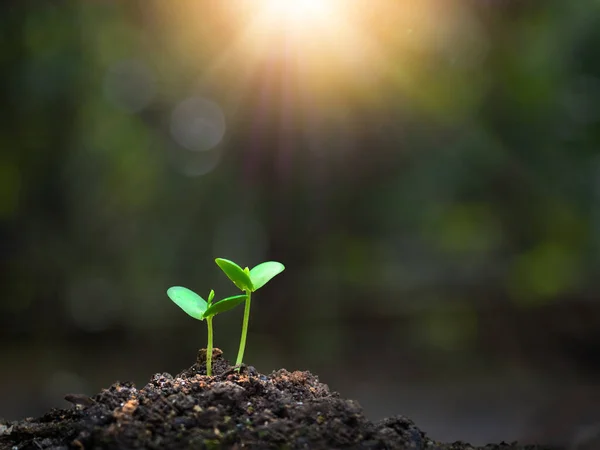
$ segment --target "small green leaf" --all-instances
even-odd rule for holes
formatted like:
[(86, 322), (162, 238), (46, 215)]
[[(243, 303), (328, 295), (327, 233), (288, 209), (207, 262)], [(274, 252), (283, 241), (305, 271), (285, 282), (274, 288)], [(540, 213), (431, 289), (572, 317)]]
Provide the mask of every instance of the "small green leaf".
[(190, 316), (198, 320), (203, 320), (203, 316), (208, 306), (206, 301), (196, 293), (184, 287), (176, 286), (167, 289), (167, 294), (174, 303), (176, 304)]
[(207, 302), (209, 306), (211, 304), (214, 298), (215, 294), (214, 290), (211, 290), (209, 294)]
[(250, 275), (253, 286), (255, 291), (263, 286), (274, 277), (280, 273), (285, 269), (284, 265), (278, 262), (273, 261), (269, 261), (260, 264), (256, 266), (250, 271)]
[(245, 272), (242, 268), (232, 261), (220, 258), (217, 258), (215, 261), (217, 264), (234, 284), (241, 290), (248, 290), (252, 291), (253, 287), (251, 279), (248, 273)]
[(218, 314), (232, 309), (238, 305), (246, 300), (247, 296), (244, 294), (230, 297), (223, 299), (213, 304), (206, 310), (204, 314), (204, 318), (208, 318)]

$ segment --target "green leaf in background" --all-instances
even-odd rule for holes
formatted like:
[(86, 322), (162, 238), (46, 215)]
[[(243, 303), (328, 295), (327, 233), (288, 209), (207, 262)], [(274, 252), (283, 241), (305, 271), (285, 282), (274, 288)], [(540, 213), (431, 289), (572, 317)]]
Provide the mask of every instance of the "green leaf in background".
[(251, 281), (253, 286), (253, 290), (255, 291), (263, 286), (274, 277), (280, 273), (285, 269), (284, 265), (278, 262), (273, 261), (269, 261), (260, 264), (251, 269), (250, 273)]
[(190, 316), (198, 320), (204, 320), (204, 314), (208, 306), (207, 302), (204, 299), (194, 292), (184, 287), (179, 286), (175, 286), (167, 289), (167, 294), (171, 300)]
[(223, 299), (211, 305), (204, 313), (204, 317), (208, 318), (231, 309), (242, 303), (246, 300), (247, 296), (244, 294), (230, 297)]
[(233, 262), (222, 258), (218, 258), (214, 260), (217, 264), (234, 284), (241, 290), (254, 290), (252, 282), (250, 277), (248, 273), (243, 270), (240, 266)]

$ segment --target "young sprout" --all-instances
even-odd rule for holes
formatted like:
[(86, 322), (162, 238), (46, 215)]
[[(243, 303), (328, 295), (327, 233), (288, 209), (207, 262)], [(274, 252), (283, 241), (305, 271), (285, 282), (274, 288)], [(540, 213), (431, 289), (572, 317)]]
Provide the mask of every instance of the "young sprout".
[(222, 312), (228, 311), (246, 300), (246, 295), (240, 295), (229, 297), (213, 303), (214, 295), (214, 290), (210, 291), (207, 301), (194, 292), (184, 287), (179, 286), (175, 286), (167, 289), (167, 294), (171, 300), (190, 316), (198, 320), (202, 320), (206, 319), (208, 330), (208, 339), (207, 346), (206, 367), (207, 376), (212, 376), (213, 333), (212, 320), (214, 316)]
[(251, 297), (251, 293), (261, 288), (269, 281), (285, 269), (284, 265), (278, 262), (272, 261), (262, 263), (249, 270), (247, 267), (243, 269), (235, 263), (229, 260), (218, 258), (214, 261), (235, 285), (241, 290), (245, 292), (245, 304), (241, 338), (236, 364), (237, 367), (242, 364), (246, 343), (250, 311)]

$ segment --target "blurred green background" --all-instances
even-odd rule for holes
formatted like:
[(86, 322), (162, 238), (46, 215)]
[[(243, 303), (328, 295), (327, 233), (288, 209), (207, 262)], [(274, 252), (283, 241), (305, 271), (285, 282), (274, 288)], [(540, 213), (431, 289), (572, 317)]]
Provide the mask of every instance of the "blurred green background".
[[(213, 262), (219, 256), (250, 266), (267, 259), (282, 261), (288, 269), (255, 296), (245, 360), (264, 373), (281, 367), (311, 370), (345, 397), (358, 399), (372, 418), (406, 414), (434, 438), (482, 443), (521, 438), (568, 439), (581, 424), (600, 422), (600, 408), (591, 407), (600, 368), (600, 307), (598, 295), (600, 264), (600, 1), (426, 0), (321, 1), (338, 10), (306, 20), (257, 20), (260, 0), (110, 1), (7, 1), (0, 8), (0, 262), (2, 266), (0, 415), (11, 420), (67, 405), (61, 398), (71, 392), (93, 394), (117, 380), (132, 380), (142, 387), (154, 372), (177, 372), (193, 364), (196, 350), (205, 344), (205, 326), (184, 315), (164, 294), (169, 285), (183, 285), (204, 294), (215, 288), (218, 297), (235, 293)], [(235, 360), (242, 316), (242, 309), (215, 319), (215, 344)], [(566, 426), (552, 438), (548, 426), (553, 420)]]

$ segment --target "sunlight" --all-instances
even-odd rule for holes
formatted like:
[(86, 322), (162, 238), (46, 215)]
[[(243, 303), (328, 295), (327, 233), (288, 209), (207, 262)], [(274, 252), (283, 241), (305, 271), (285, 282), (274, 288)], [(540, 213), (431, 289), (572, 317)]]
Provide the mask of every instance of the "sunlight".
[(316, 30), (320, 32), (325, 29), (331, 30), (339, 27), (339, 18), (347, 12), (347, 3), (342, 4), (339, 0), (246, 0), (246, 10), (252, 19), (255, 28), (266, 34), (279, 33), (292, 37), (297, 41), (308, 40), (312, 39)]
[(316, 21), (321, 21), (330, 16), (334, 8), (334, 2), (331, 0), (304, 0), (300, 1), (294, 0), (262, 0), (256, 5), (257, 9), (261, 11), (264, 18), (269, 24), (283, 26), (293, 23), (294, 25), (306, 27), (311, 25)]
[[(485, 52), (485, 38), (468, 15), (455, 6), (441, 6), (437, 0), (406, 1), (392, 0), (183, 0), (179, 2), (155, 2), (161, 25), (168, 33), (169, 43), (177, 52), (178, 58), (191, 65), (206, 83), (218, 80), (228, 86), (229, 96), (254, 95), (259, 86), (271, 95), (283, 86), (295, 91), (308, 104), (319, 102), (327, 106), (356, 100), (370, 105), (387, 99), (393, 90), (401, 91), (412, 98), (418, 98), (436, 108), (446, 96), (436, 90), (440, 83), (424, 83), (425, 78), (435, 79), (439, 74), (428, 70), (425, 61), (432, 55), (454, 61), (459, 53), (462, 61), (468, 56), (460, 50), (468, 45), (473, 48), (473, 61)], [(294, 108), (301, 108), (301, 102), (294, 102)], [(380, 88), (388, 85), (386, 92)]]
[[(324, 102), (338, 94), (347, 98), (348, 90), (359, 90), (371, 97), (367, 90), (372, 84), (373, 76), (385, 60), (377, 41), (377, 37), (372, 31), (372, 22), (378, 22), (373, 16), (372, 3), (365, 3), (361, 0), (238, 0), (227, 3), (228, 18), (238, 24), (239, 33), (230, 49), (232, 55), (237, 55), (236, 64), (247, 67), (247, 73), (252, 74), (252, 70), (264, 71), (268, 66), (271, 73), (279, 70), (288, 84), (294, 85), (313, 98)], [(387, 17), (382, 11), (390, 11), (380, 5), (376, 10)], [(268, 84), (277, 84), (279, 80), (271, 79)]]
[(259, 53), (263, 54), (267, 51), (278, 48), (282, 38), (298, 52), (310, 57), (329, 57), (334, 47), (334, 54), (342, 48), (351, 46), (356, 38), (357, 32), (351, 23), (354, 18), (352, 14), (357, 3), (353, 0), (246, 0), (237, 4), (241, 7), (237, 12), (245, 17), (247, 21), (244, 27), (245, 32), (242, 41), (247, 48), (253, 48)]

